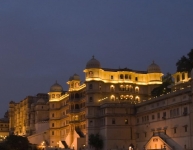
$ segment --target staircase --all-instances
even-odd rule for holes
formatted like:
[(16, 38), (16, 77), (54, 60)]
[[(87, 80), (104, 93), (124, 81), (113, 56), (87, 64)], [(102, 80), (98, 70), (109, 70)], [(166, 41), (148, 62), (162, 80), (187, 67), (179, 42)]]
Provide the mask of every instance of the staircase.
[(80, 128), (75, 128), (76, 133), (80, 136), (78, 137), (85, 137), (85, 136), (81, 130)]
[(66, 150), (68, 147), (67, 143), (65, 142), (67, 141), (61, 141), (61, 142), (64, 146)]

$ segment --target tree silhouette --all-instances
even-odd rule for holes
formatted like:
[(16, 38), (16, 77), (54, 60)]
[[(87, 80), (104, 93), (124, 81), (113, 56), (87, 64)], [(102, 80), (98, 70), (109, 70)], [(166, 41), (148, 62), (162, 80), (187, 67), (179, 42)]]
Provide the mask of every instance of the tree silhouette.
[(13, 135), (9, 135), (11, 136), (8, 136), (5, 140), (4, 144), (7, 145), (8, 149), (11, 150), (26, 150), (28, 149), (30, 144), (27, 138), (22, 136)]
[(193, 68), (193, 49), (191, 49), (191, 51), (187, 54), (187, 58), (186, 56), (182, 56), (180, 60), (178, 60), (176, 64), (177, 68), (177, 72), (182, 72), (186, 71), (190, 73), (192, 68)]
[(171, 92), (171, 88), (169, 87), (173, 82), (172, 77), (170, 73), (168, 73), (164, 76), (163, 77), (162, 79), (163, 83), (161, 85), (155, 88), (151, 91), (151, 94), (153, 97), (162, 95), (163, 94), (168, 94), (166, 93)]
[(94, 135), (96, 134), (90, 134), (89, 137), (89, 145), (93, 147), (97, 150), (101, 149), (103, 146), (103, 140), (102, 140), (100, 135), (98, 134)]

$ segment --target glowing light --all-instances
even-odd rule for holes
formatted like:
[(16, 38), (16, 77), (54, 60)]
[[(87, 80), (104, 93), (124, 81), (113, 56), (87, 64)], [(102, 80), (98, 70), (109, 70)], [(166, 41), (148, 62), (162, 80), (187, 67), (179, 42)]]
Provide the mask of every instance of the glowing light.
[(99, 102), (104, 100), (108, 98), (109, 97), (106, 97), (98, 100)]

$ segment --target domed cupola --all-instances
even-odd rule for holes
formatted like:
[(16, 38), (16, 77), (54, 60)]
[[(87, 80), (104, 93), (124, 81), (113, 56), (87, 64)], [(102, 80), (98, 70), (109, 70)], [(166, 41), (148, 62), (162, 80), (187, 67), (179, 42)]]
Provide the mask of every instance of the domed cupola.
[(57, 80), (56, 83), (51, 86), (50, 88), (50, 92), (62, 92), (63, 90), (62, 86), (61, 85), (57, 83)]
[(39, 99), (38, 101), (37, 99), (37, 104), (45, 104), (46, 103), (44, 99)]
[(153, 62), (148, 68), (147, 72), (150, 73), (161, 73), (161, 71), (160, 67), (156, 64), (154, 62), (153, 60)]
[(80, 79), (79, 75), (75, 74), (69, 78), (69, 81), (76, 80), (80, 80)]
[(69, 90), (74, 90), (78, 88), (79, 88), (80, 84), (80, 79), (79, 75), (75, 74), (74, 75), (70, 77), (67, 83), (69, 86)]
[(73, 76), (70, 76), (69, 80), (67, 81), (72, 81), (73, 80)]
[(100, 62), (94, 58), (94, 55), (91, 60), (88, 61), (86, 65), (86, 69), (95, 68), (101, 68)]

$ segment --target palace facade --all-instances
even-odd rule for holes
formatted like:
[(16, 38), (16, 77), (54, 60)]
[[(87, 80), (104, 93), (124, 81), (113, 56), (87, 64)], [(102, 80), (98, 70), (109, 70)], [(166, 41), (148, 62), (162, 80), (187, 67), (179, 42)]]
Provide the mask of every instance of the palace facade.
[(159, 66), (153, 62), (147, 69), (147, 71), (139, 71), (126, 68), (122, 69), (118, 69), (102, 68), (100, 62), (94, 58), (88, 61), (84, 70), (85, 75), (85, 79), (83, 83), (80, 81), (80, 77), (76, 74), (70, 77), (67, 83), (69, 86), (68, 91), (64, 92), (62, 87), (57, 82), (50, 87), (49, 96), (49, 101), (45, 93), (35, 97), (29, 97), (18, 103), (10, 102), (9, 111), (9, 128), (12, 133), (27, 136), (30, 142), (38, 145), (43, 148), (50, 148), (54, 147), (77, 149), (93, 149), (89, 145), (89, 134), (99, 134), (104, 142), (103, 150), (116, 150), (123, 149), (127, 150), (158, 149), (176, 150), (193, 149), (192, 141), (193, 127), (193, 116), (192, 112), (193, 108), (192, 102), (193, 82), (190, 76), (187, 72), (176, 72), (173, 76), (175, 82), (171, 88), (171, 92), (157, 97), (151, 97), (151, 91), (155, 88), (162, 84), (162, 78), (163, 74)]

